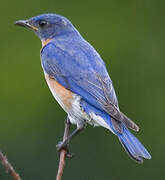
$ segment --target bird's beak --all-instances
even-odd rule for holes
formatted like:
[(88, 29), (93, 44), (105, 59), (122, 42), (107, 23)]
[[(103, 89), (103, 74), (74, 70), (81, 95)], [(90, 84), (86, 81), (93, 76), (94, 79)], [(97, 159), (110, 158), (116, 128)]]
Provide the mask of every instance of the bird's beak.
[(32, 29), (32, 30), (37, 31), (38, 29), (38, 28), (32, 25), (27, 21), (29, 20), (19, 20), (17, 21), (13, 24), (20, 26)]

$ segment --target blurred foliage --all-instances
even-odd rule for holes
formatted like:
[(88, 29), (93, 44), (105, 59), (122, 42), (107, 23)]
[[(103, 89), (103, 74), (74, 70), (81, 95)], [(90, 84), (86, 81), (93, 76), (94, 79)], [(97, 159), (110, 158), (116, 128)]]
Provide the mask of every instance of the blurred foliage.
[[(48, 180), (55, 179), (58, 162), (58, 156), (55, 145), (62, 138), (64, 126), (65, 113), (59, 106), (52, 96), (45, 81), (40, 63), (39, 51), (41, 47), (41, 43), (32, 32), (17, 27), (13, 25), (14, 20), (25, 19), (43, 13), (51, 12), (62, 14), (70, 19), (84, 37), (94, 46), (104, 59), (114, 84), (118, 97), (121, 109), (139, 125), (141, 129), (137, 136), (145, 145), (151, 153), (153, 158), (142, 165), (137, 164), (129, 158), (121, 146), (116, 137), (103, 128), (97, 128), (87, 127), (84, 132), (71, 143), (70, 150), (76, 154), (75, 158), (67, 162), (63, 179), (78, 180), (121, 180), (125, 179), (130, 180), (163, 179), (164, 163), (165, 156), (164, 151), (165, 147), (163, 131), (165, 126), (164, 113), (164, 104), (165, 100), (164, 96), (165, 86), (164, 80), (165, 74), (164, 70), (165, 62), (164, 44), (165, 42), (165, 22), (164, 24), (165, 13), (164, 9), (165, 1), (159, 0), (111, 0), (93, 1), (85, 0), (81, 1), (75, 0), (50, 0), (46, 1), (42, 0), (30, 0), (26, 1), (18, 0), (13, 1), (9, 0), (1, 0), (0, 13), (1, 24), (0, 31), (1, 46), (0, 59), (1, 76), (0, 77), (1, 86), (0, 91), (0, 147), (20, 174), (23, 180)], [(0, 179), (5, 180), (11, 179), (5, 173), (0, 164)]]

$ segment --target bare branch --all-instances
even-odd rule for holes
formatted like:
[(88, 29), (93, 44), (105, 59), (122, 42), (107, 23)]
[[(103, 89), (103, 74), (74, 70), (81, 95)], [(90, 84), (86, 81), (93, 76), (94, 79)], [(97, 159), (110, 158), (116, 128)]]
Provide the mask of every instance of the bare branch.
[(18, 173), (17, 174), (13, 167), (8, 160), (6, 156), (5, 157), (1, 151), (0, 153), (0, 160), (2, 164), (6, 170), (6, 172), (10, 174), (11, 176), (11, 178), (12, 176), (14, 180), (21, 180), (21, 179)]
[[(67, 148), (63, 149), (60, 151), (60, 157), (58, 170), (56, 178), (56, 180), (61, 180), (62, 178), (64, 168), (65, 164), (65, 160), (67, 153)], [(66, 140), (69, 134), (70, 127), (70, 123), (68, 117), (65, 123), (65, 129), (63, 139), (64, 142)]]

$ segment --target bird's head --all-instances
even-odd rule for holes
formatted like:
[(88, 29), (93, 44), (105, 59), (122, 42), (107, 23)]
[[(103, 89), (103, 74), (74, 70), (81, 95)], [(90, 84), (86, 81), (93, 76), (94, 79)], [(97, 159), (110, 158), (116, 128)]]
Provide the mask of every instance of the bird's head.
[(71, 23), (68, 19), (60, 15), (54, 14), (41, 14), (43, 15), (36, 16), (31, 18), (27, 20), (20, 20), (15, 22), (15, 24), (21, 26), (32, 29), (37, 35), (41, 40), (43, 42), (49, 39), (51, 39), (55, 37), (56, 36), (62, 35), (68, 33), (76, 31), (72, 24)]

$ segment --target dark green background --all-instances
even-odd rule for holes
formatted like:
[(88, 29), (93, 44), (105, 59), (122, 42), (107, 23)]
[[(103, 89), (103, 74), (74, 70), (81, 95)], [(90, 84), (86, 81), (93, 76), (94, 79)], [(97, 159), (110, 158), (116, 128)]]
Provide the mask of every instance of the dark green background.
[[(26, 1), (20, 0), (2, 0), (0, 4), (0, 74), (0, 80), (1, 84), (0, 93), (0, 148), (7, 156), (16, 169), (20, 174), (23, 180), (55, 180), (58, 163), (58, 156), (56, 150), (56, 143), (62, 139), (64, 126), (65, 113), (59, 106), (52, 96), (45, 81), (40, 63), (40, 59), (39, 54), (41, 46), (39, 39), (31, 32), (12, 25), (15, 20), (28, 18), (42, 13), (51, 12), (62, 14), (70, 19), (80, 32), (96, 49), (101, 55), (105, 61), (108, 70), (112, 77), (120, 105), (121, 110), (134, 120), (141, 128), (140, 132), (135, 135), (145, 144), (152, 156), (152, 160), (145, 161), (143, 165), (137, 164), (128, 157), (121, 146), (116, 137), (103, 128), (97, 128), (87, 127), (83, 133), (73, 141), (70, 147), (71, 152), (76, 154), (75, 158), (67, 162), (63, 179), (68, 180), (142, 180), (151, 179), (164, 180), (165, 156), (164, 152), (165, 148), (164, 134), (165, 124), (164, 114), (165, 90), (164, 76), (165, 54), (165, 1), (159, 0), (108, 0), (96, 1), (85, 0), (81, 1), (75, 0), (30, 0)], [(0, 180), (7, 180), (11, 178), (6, 173), (0, 164)]]

